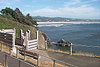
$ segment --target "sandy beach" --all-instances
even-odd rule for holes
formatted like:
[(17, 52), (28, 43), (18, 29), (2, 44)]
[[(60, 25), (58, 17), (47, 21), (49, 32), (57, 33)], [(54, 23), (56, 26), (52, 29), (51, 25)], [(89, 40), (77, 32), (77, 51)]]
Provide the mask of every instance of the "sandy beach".
[(100, 23), (100, 22), (36, 22), (39, 24), (59, 24), (63, 23), (64, 25), (64, 23), (75, 24), (83, 24), (88, 23), (86, 24), (96, 23)]

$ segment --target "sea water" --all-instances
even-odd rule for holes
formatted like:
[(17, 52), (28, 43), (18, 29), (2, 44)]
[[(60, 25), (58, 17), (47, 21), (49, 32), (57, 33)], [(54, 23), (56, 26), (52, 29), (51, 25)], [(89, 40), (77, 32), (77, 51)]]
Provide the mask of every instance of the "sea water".
[[(51, 40), (52, 41), (56, 42), (62, 39), (65, 39), (67, 41), (72, 42), (73, 46), (73, 49), (74, 51), (88, 53), (92, 53), (98, 55), (100, 55), (100, 23), (96, 23), (94, 22), (90, 23), (86, 22), (88, 23), (66, 23), (62, 24), (64, 23), (58, 24), (41, 24), (39, 25), (39, 29), (43, 32), (45, 32)], [(52, 45), (51, 48), (56, 49), (60, 49), (64, 51), (68, 50), (67, 49), (67, 47), (61, 47), (54, 45)], [(99, 46), (97, 47), (90, 47), (82, 46), (81, 45), (94, 46)], [(74, 45), (75, 45), (79, 45), (81, 46), (75, 46)]]

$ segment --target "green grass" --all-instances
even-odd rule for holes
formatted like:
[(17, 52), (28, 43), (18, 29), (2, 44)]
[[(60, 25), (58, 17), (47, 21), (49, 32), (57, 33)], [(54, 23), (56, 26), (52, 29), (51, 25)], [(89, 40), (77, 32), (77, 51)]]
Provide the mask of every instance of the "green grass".
[(19, 30), (22, 29), (25, 34), (25, 31), (29, 29), (30, 30), (33, 32), (31, 33), (34, 39), (34, 37), (36, 29), (35, 27), (30, 26), (22, 24), (14, 20), (12, 17), (8, 16), (4, 16), (0, 15), (0, 29), (11, 29), (15, 28), (16, 30), (16, 36), (19, 37)]

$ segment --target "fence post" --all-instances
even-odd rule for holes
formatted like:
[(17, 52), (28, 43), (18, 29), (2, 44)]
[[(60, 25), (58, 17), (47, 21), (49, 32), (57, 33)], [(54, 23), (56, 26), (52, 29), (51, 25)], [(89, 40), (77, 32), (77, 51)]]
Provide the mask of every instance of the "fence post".
[(7, 67), (7, 55), (5, 53), (5, 62), (4, 66)]
[(37, 37), (36, 36), (37, 39), (37, 49), (39, 49), (38, 38), (38, 30), (36, 35)]
[(2, 49), (3, 43), (1, 41), (1, 52), (3, 48)]
[(55, 67), (55, 60), (53, 60), (53, 67)]
[(28, 38), (30, 41), (30, 30), (28, 30)]
[(2, 44), (0, 40), (0, 51), (2, 51)]
[(7, 48), (7, 44), (5, 44), (6, 46), (6, 50)]
[(21, 28), (20, 30), (20, 35), (21, 45), (23, 45), (23, 32)]
[(11, 56), (11, 47), (9, 47), (9, 50)]
[(1, 50), (1, 40), (0, 42), (0, 52)]
[(15, 38), (16, 31), (14, 27), (14, 32), (12, 36), (13, 36), (13, 40), (12, 44), (13, 42), (12, 46), (12, 50), (15, 54), (16, 52), (15, 44), (15, 40), (16, 36)]
[(26, 50), (28, 50), (28, 34), (26, 30)]
[(18, 48), (16, 46), (16, 57), (18, 57)]
[(70, 55), (72, 55), (72, 42), (70, 45)]
[(45, 42), (45, 51), (47, 48), (47, 39)]
[(19, 67), (20, 67), (20, 59), (19, 61)]
[(37, 66), (39, 66), (39, 56), (38, 54), (37, 61)]
[(24, 60), (26, 60), (26, 56), (25, 49), (24, 47)]

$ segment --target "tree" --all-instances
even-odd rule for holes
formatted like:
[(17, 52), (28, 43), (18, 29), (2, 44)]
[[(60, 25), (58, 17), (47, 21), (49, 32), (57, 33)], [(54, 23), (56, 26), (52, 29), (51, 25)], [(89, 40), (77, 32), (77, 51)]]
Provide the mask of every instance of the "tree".
[(3, 9), (0, 11), (2, 15), (8, 16), (8, 18), (12, 18), (11, 17), (15, 19), (17, 21), (24, 24), (32, 26), (35, 25), (37, 25), (37, 22), (34, 20), (33, 19), (30, 15), (31, 14), (27, 14), (27, 16), (24, 16), (21, 11), (17, 8), (14, 10), (10, 8), (6, 7), (7, 8)]
[(30, 16), (29, 12), (26, 16), (26, 18), (32, 22), (32, 24), (37, 26), (38, 25), (36, 20), (31, 17), (33, 16)]
[(14, 13), (13, 9), (6, 7), (6, 8), (1, 10), (1, 12), (0, 10), (1, 14), (6, 15), (10, 14), (12, 17), (14, 14)]

